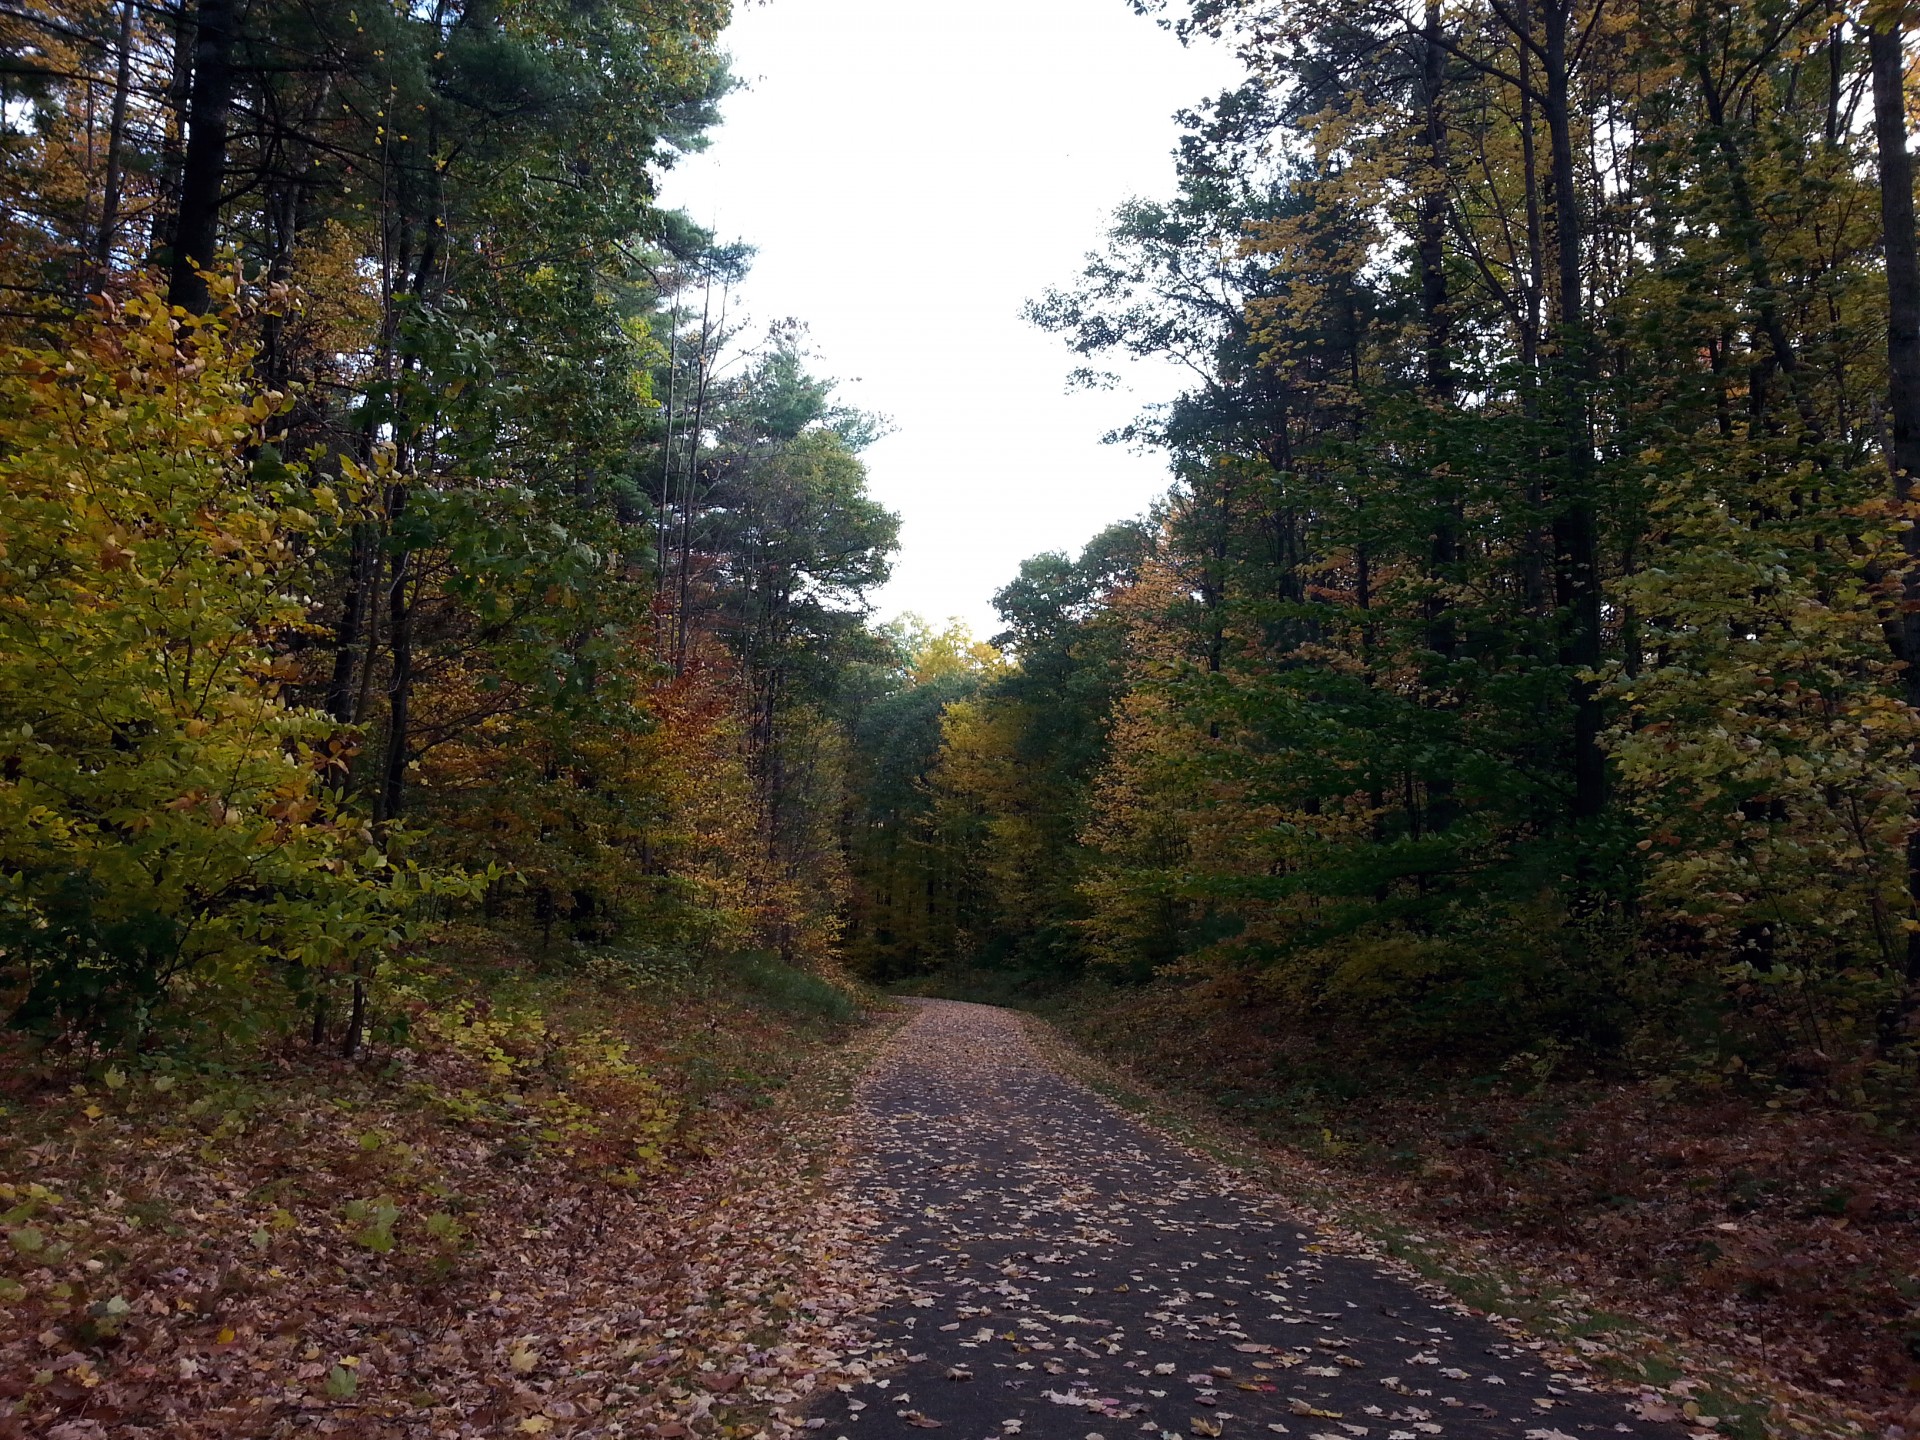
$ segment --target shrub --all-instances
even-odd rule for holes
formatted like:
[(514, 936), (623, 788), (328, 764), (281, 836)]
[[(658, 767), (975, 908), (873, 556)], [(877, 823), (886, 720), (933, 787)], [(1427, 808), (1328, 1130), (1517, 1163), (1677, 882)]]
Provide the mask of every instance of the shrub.
[(120, 1040), (144, 1032), (164, 1009), (233, 1024), (367, 971), (399, 933), (400, 915), (422, 889), (448, 885), (396, 864), (369, 826), (345, 809), (337, 787), (355, 740), (321, 713), (288, 705), (281, 688), (295, 673), (285, 642), (302, 626), (314, 541), (346, 515), (340, 492), (279, 459), (268, 429), (283, 400), (249, 383), (249, 356), (220, 319), (185, 316), (148, 294), (77, 321), (61, 349), (9, 348), (0, 359), (0, 1012), (28, 1029)]

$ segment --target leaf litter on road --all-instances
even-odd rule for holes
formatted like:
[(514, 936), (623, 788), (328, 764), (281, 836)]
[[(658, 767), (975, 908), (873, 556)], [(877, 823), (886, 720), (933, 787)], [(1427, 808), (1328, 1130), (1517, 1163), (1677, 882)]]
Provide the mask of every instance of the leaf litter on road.
[[(1047, 1064), (1010, 1012), (953, 1002), (920, 1001), (915, 1019), (893, 1037), (862, 1090), (867, 1147), (854, 1164), (868, 1203), (885, 1217), (884, 1256), (908, 1302), (888, 1305), (876, 1319), (877, 1338), (907, 1359), (892, 1375), (908, 1387), (962, 1370), (979, 1384), (927, 1386), (921, 1414), (975, 1440), (1011, 1435), (1079, 1440), (1087, 1417), (1101, 1416), (1107, 1433), (1165, 1440), (1289, 1433), (1294, 1416), (1326, 1423), (1325, 1440), (1418, 1440), (1523, 1435), (1551, 1407), (1561, 1437), (1632, 1435), (1671, 1440), (1682, 1428), (1648, 1418), (1576, 1365), (1518, 1342), (1429, 1286), (1418, 1286), (1302, 1225), (1245, 1179), (1161, 1139)], [(836, 1439), (899, 1426), (902, 1416), (851, 1406), (856, 1384), (815, 1407)]]

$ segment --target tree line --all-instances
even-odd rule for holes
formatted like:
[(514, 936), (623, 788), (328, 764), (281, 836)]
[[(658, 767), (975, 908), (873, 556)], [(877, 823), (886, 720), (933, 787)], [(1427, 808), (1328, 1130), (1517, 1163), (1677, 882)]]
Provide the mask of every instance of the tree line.
[(865, 626), (863, 596), (886, 575), (898, 525), (866, 492), (861, 450), (882, 431), (810, 371), (801, 326), (746, 327), (734, 295), (752, 257), (659, 203), (660, 173), (701, 144), (730, 81), (717, 42), (728, 8), (709, 0), (384, 4), (354, 0), (63, 0), (7, 6), (0, 90), (0, 472), (0, 1006), (15, 1025), (48, 1037), (119, 1043), (171, 1032), (297, 1034), (353, 1053), (382, 1018), (381, 990), (436, 916), (468, 911), (553, 945), (610, 945), (703, 954), (750, 948), (819, 961), (837, 936), (844, 886), (839, 827), (850, 715), (899, 670), (896, 650)]
[(871, 973), (899, 978), (936, 970), (950, 951), (1037, 978), (1169, 979), (1232, 1002), (1270, 1003), (1348, 1051), (1478, 1061), (1519, 1052), (1638, 1056), (1655, 1065), (1749, 1066), (1847, 1094), (1913, 1081), (1919, 976), (1920, 547), (1911, 484), (1920, 467), (1920, 298), (1908, 133), (1910, 18), (1904, 8), (1660, 0), (1471, 0), (1410, 6), (1355, 0), (1198, 0), (1137, 6), (1185, 35), (1235, 46), (1245, 81), (1183, 115), (1174, 193), (1127, 204), (1079, 278), (1029, 307), (1101, 384), (1106, 356), (1157, 357), (1183, 365), (1192, 383), (1117, 438), (1163, 451), (1176, 483), (1154, 512), (1073, 556), (1040, 556), (998, 597), (1011, 668), (930, 680), (878, 713), (856, 842), (855, 954)]

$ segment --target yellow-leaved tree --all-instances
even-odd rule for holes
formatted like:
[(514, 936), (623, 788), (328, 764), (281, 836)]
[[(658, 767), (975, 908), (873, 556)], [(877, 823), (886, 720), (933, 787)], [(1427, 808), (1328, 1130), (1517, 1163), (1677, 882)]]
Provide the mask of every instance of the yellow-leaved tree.
[(352, 735), (317, 712), (290, 706), (280, 689), (298, 670), (288, 649), (304, 625), (316, 538), (345, 516), (342, 494), (280, 458), (269, 437), (283, 398), (249, 382), (249, 355), (220, 316), (193, 318), (146, 294), (75, 320), (53, 348), (12, 347), (0, 355), (0, 1005), (15, 1023), (46, 1032), (129, 1038), (162, 1009), (270, 1018), (369, 975), (421, 889), (457, 884), (397, 866), (371, 828), (344, 808), (333, 782), (353, 744)]

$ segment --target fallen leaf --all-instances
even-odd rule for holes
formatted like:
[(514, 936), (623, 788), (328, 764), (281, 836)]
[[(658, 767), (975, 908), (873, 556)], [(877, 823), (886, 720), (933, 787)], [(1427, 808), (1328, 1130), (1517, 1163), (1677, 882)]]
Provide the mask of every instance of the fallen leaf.
[(1292, 1414), (1319, 1418), (1342, 1419), (1344, 1413), (1315, 1407), (1305, 1400), (1296, 1397), (1289, 1399), (1289, 1408)]

